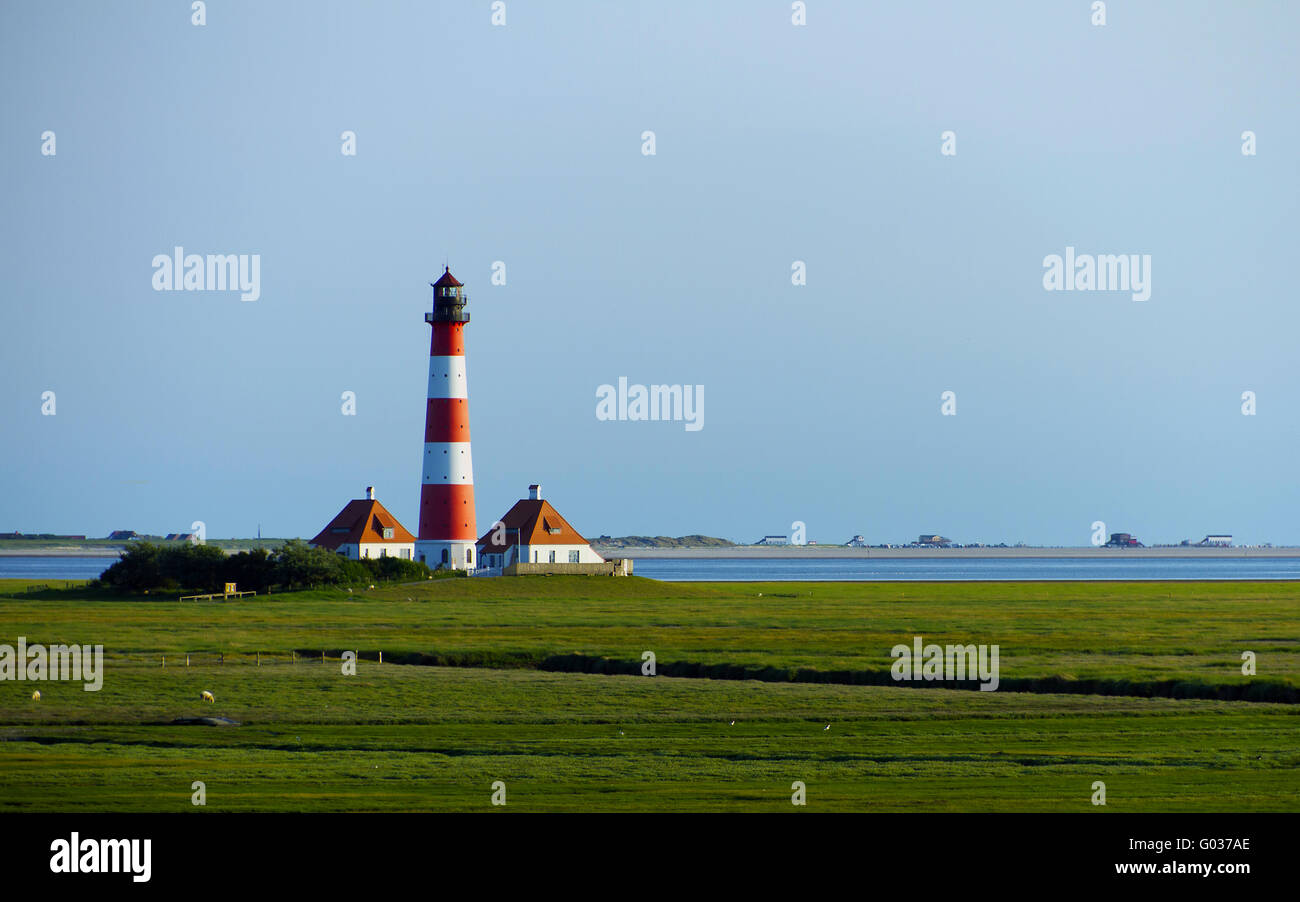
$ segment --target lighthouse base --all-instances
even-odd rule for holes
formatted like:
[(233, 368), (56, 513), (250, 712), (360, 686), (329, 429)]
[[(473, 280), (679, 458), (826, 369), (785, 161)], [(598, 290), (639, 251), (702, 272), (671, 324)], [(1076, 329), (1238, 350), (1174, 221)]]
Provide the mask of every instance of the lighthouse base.
[(476, 570), (475, 545), (474, 541), (449, 541), (417, 540), (414, 548), (415, 560), (425, 563), (430, 569)]

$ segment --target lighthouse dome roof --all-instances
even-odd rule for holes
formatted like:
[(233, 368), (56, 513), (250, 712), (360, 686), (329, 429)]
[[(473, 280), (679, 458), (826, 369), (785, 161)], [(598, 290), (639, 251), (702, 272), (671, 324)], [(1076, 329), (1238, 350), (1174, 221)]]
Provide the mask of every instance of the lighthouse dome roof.
[(444, 274), (439, 278), (437, 282), (432, 283), (434, 288), (451, 287), (462, 287), (462, 283), (449, 273), (449, 268), (445, 267)]

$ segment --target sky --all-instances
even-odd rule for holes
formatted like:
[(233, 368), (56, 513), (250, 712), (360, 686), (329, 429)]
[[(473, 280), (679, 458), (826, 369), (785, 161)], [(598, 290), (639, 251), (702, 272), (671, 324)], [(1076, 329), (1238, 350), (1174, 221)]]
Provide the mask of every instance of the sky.
[[(0, 532), (178, 532), (201, 520), (209, 537), (312, 536), (367, 486), (410, 529), (417, 525), (433, 281), (448, 263), (469, 294), (466, 345), (479, 533), (535, 484), (585, 536), (713, 534), (745, 543), (804, 524), (809, 541), (905, 542), (936, 531), (959, 542), (1088, 545), (1096, 522), (1154, 544), (1231, 532), (1239, 543), (1299, 544), (1296, 212), (1300, 207), (1299, 6), (1283, 2), (1110, 2), (1099, 26), (1088, 2), (808, 2), (803, 26), (787, 2), (504, 2), (505, 25), (494, 25), (492, 2), (209, 2), (200, 26), (186, 2), (58, 3), (12, 0), (0, 6), (0, 261)], [(155, 256), (185, 253), (258, 255), (261, 296), (244, 302), (237, 291), (154, 290)], [(1074, 253), (1150, 256), (1151, 293), (1045, 290), (1045, 257)], [(597, 390), (619, 381), (703, 387), (702, 423), (597, 419)]]

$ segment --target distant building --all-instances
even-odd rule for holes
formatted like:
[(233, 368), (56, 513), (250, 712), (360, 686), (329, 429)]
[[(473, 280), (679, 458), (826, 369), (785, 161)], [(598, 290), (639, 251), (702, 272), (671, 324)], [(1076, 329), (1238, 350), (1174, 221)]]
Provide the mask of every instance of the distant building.
[(852, 539), (845, 543), (846, 547), (866, 547), (865, 537), (861, 535), (855, 535)]
[(376, 500), (373, 487), (366, 487), (367, 498), (350, 501), (345, 507), (311, 542), (312, 546), (329, 549), (351, 559), (394, 557), (409, 560), (413, 558), (415, 538), (401, 523)]
[(118, 530), (110, 533), (107, 539), (114, 541), (126, 541), (138, 538), (143, 538), (137, 533), (130, 530)]
[[(501, 570), (518, 564), (537, 565), (547, 572), (586, 572), (594, 565), (606, 564), (605, 559), (591, 548), (589, 542), (568, 523), (548, 501), (541, 498), (541, 484), (529, 485), (529, 497), (518, 501), (476, 544), (480, 566), (493, 570)], [(572, 571), (566, 569), (571, 565), (575, 565)]]
[(185, 532), (183, 533), (175, 533), (165, 535), (165, 541), (195, 541), (197, 537), (197, 534), (192, 532)]
[(1211, 546), (1226, 547), (1232, 545), (1232, 535), (1206, 535), (1198, 544), (1202, 546)]
[(771, 546), (776, 545), (790, 545), (790, 540), (787, 536), (781, 535), (767, 535), (753, 544), (758, 545)]
[(1141, 542), (1128, 533), (1112, 533), (1109, 540), (1106, 544), (1105, 542), (1106, 547), (1144, 547)]
[(921, 534), (918, 539), (917, 544), (925, 546), (946, 546), (951, 544), (951, 540), (940, 535), (934, 534)]

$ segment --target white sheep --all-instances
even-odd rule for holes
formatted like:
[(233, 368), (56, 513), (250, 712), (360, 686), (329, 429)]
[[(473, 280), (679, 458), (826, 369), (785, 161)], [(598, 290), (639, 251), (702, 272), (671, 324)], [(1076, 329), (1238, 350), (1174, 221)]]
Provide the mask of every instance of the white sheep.
[(41, 693), (37, 690), (33, 692), (31, 697), (35, 701), (39, 701), (41, 698)]
[(215, 702), (215, 699), (213, 695), (210, 691), (204, 690), (201, 695), (201, 700), (207, 702)]

